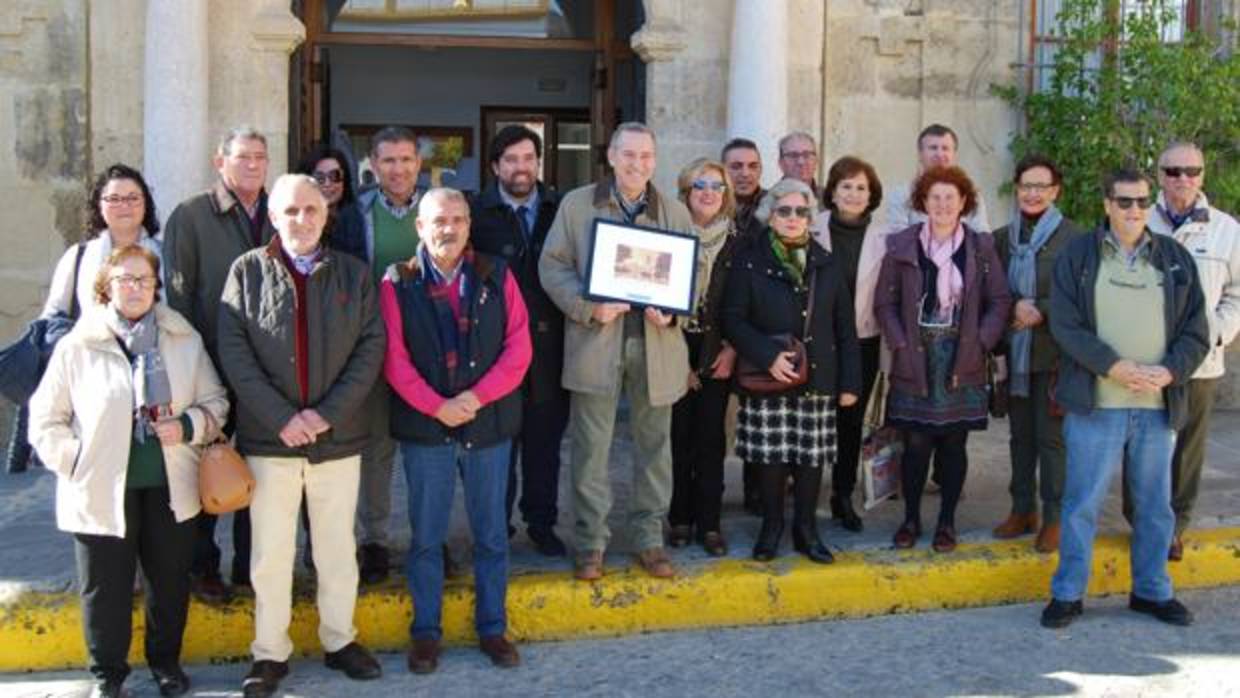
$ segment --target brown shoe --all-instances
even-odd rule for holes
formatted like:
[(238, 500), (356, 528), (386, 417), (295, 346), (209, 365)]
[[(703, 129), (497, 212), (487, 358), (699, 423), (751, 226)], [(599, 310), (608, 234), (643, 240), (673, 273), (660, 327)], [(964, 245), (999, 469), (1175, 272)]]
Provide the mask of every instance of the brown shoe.
[(516, 647), (501, 634), (479, 638), (479, 647), (482, 652), (487, 655), (495, 666), (503, 668), (514, 668), (520, 664), (520, 657)]
[(1009, 539), (1036, 532), (1039, 524), (1037, 513), (1021, 514), (1013, 512), (1001, 523), (992, 530), (993, 536), (998, 539)]
[(574, 561), (574, 575), (576, 579), (583, 581), (596, 581), (604, 576), (603, 555), (602, 551), (592, 550), (582, 552), (577, 555)]
[(1181, 561), (1183, 557), (1183, 543), (1180, 535), (1176, 535), (1173, 539), (1168, 554), (1168, 560), (1176, 562)]
[(1060, 523), (1047, 523), (1042, 526), (1038, 533), (1035, 543), (1035, 549), (1041, 553), (1052, 553), (1057, 551), (1059, 547), (1060, 535)]
[(666, 551), (661, 547), (655, 547), (640, 551), (637, 555), (637, 561), (646, 572), (653, 577), (663, 579), (672, 578), (676, 575), (676, 571)]
[(440, 642), (436, 639), (419, 639), (415, 638), (407, 654), (407, 666), (412, 673), (419, 674), (430, 674), (436, 670), (440, 653)]
[(933, 537), (932, 546), (933, 550), (940, 553), (948, 553), (954, 551), (957, 546), (957, 534), (953, 526), (945, 525), (939, 525), (937, 528)]

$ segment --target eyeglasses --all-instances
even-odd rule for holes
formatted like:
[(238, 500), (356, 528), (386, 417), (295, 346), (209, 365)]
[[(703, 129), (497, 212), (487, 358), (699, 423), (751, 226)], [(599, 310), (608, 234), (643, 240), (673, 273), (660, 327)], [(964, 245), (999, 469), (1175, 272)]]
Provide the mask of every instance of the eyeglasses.
[(808, 160), (816, 158), (817, 156), (816, 152), (812, 150), (807, 150), (803, 151), (789, 151), (781, 153), (781, 157), (794, 161)]
[(1023, 193), (1043, 193), (1056, 186), (1054, 183), (1021, 183), (1016, 186), (1018, 190)]
[(1203, 171), (1203, 167), (1196, 166), (1184, 167), (1169, 166), (1161, 168), (1164, 174), (1169, 178), (1173, 179), (1185, 176), (1192, 178), (1200, 176)]
[(781, 218), (787, 218), (798, 217), (808, 219), (811, 217), (812, 211), (808, 206), (794, 206), (782, 205), (774, 208), (772, 213)]
[(147, 275), (142, 276), (126, 275), (110, 276), (110, 282), (121, 287), (138, 288), (149, 290), (154, 288), (157, 281), (156, 277)]
[(123, 196), (115, 194), (101, 197), (101, 201), (110, 206), (116, 207), (123, 206), (132, 207), (144, 202), (144, 197), (139, 194), (132, 194)]
[(342, 170), (337, 169), (328, 171), (315, 171), (312, 176), (319, 185), (331, 183), (341, 183), (344, 179), (344, 175)]
[(725, 183), (721, 181), (715, 180), (697, 179), (692, 182), (692, 189), (699, 191), (709, 190), (715, 192), (724, 192), (727, 188)]
[(1122, 210), (1129, 210), (1135, 203), (1141, 210), (1149, 209), (1152, 204), (1152, 200), (1149, 196), (1141, 197), (1134, 197), (1118, 196), (1116, 197), (1107, 197), (1112, 201)]

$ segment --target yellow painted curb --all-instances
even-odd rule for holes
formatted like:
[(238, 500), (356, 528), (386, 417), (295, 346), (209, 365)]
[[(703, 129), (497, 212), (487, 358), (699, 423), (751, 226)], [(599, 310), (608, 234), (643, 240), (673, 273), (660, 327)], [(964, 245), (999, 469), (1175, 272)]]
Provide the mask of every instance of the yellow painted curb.
[[(655, 580), (636, 570), (612, 568), (599, 583), (576, 582), (566, 573), (517, 575), (511, 579), (508, 595), (509, 633), (518, 642), (621, 635), (649, 631), (780, 623), (1045, 600), (1057, 557), (1034, 553), (1028, 540), (1016, 542), (963, 545), (954, 553), (942, 556), (925, 550), (840, 553), (834, 565), (820, 566), (792, 554), (769, 564), (732, 560), (687, 567), (675, 580)], [(31, 594), (0, 607), (0, 671), (42, 670), (84, 666), (85, 659), (77, 597), (71, 594)], [(192, 603), (183, 652), (185, 662), (225, 662), (245, 659), (253, 636), (253, 600), (240, 599), (222, 607)], [(1240, 584), (1240, 528), (1194, 531), (1185, 538), (1185, 561), (1169, 566), (1178, 589)], [(407, 645), (412, 603), (399, 582), (359, 596), (355, 618), (360, 642), (373, 649), (398, 651)], [(1129, 591), (1128, 537), (1109, 537), (1096, 542), (1089, 593), (1095, 596)], [(472, 641), (472, 587), (467, 579), (448, 584), (443, 612), (445, 640), (456, 645)], [(303, 656), (319, 652), (313, 595), (298, 595), (290, 634)], [(143, 620), (140, 603), (136, 603), (130, 662), (141, 663)]]

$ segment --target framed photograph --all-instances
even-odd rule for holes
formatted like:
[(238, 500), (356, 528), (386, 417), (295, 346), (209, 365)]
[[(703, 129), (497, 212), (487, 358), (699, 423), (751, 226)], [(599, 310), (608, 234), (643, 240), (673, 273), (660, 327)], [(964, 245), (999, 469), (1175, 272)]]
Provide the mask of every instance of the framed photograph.
[(687, 315), (692, 313), (697, 254), (699, 240), (694, 236), (596, 218), (593, 225), (590, 256), (587, 267), (585, 297), (591, 300), (606, 302), (623, 302), (641, 306), (648, 306), (672, 313)]

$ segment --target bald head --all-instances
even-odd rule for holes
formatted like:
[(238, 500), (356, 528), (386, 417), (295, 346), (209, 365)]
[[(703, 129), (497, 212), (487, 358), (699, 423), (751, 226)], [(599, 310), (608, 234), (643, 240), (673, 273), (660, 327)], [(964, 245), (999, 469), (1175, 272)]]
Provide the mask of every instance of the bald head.
[(279, 234), (284, 250), (290, 255), (301, 256), (311, 254), (318, 248), (327, 217), (327, 203), (316, 182), (311, 177), (301, 174), (285, 174), (277, 179), (269, 196), (268, 205), (269, 218)]

